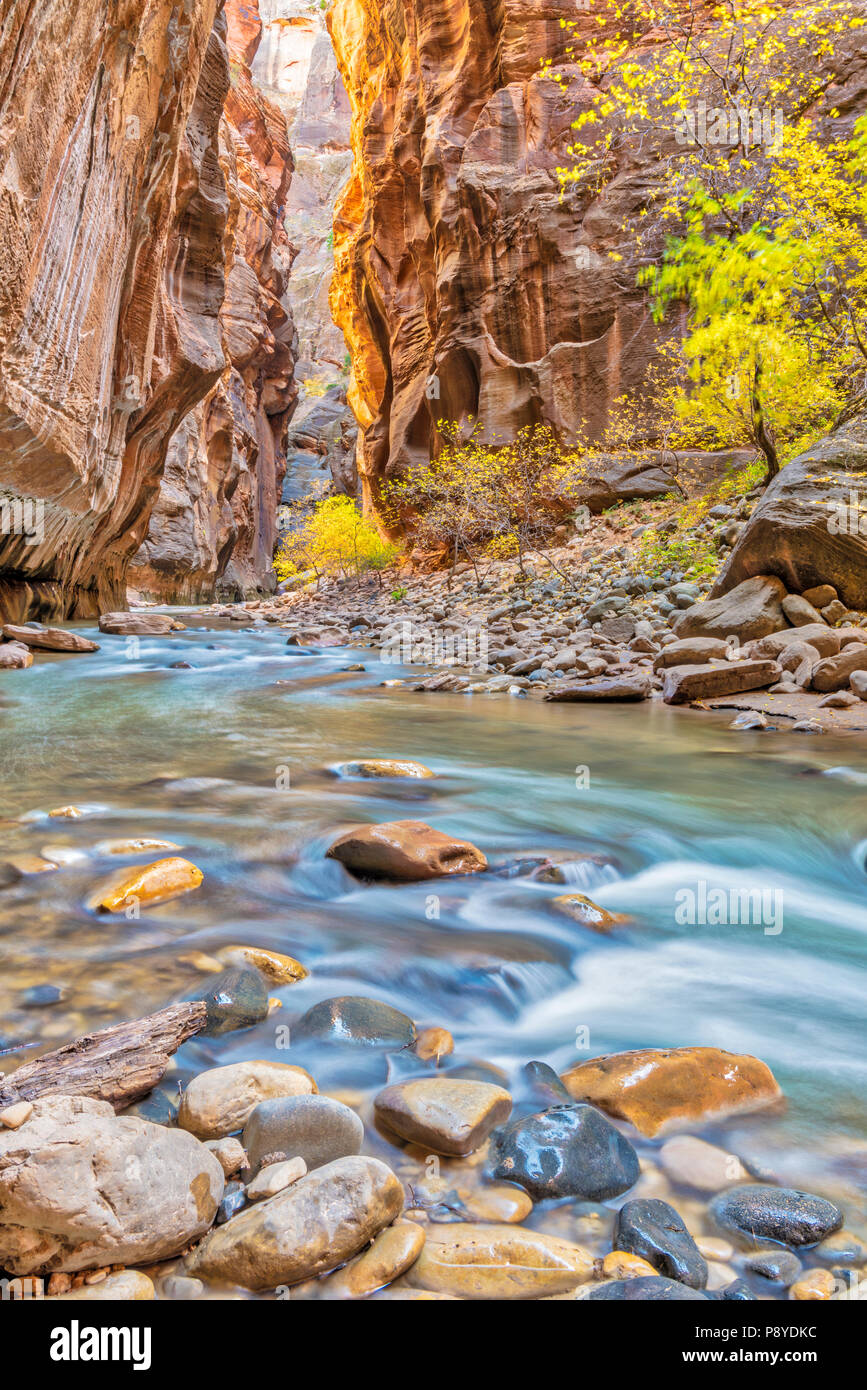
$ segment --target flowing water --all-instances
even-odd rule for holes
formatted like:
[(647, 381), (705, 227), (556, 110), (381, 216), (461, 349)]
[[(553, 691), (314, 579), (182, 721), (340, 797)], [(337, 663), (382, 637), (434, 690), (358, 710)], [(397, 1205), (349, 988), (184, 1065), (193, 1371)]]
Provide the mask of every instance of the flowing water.
[[(297, 956), (312, 972), (303, 983), (275, 990), (284, 1007), (252, 1030), (187, 1043), (163, 1089), (208, 1065), (257, 1057), (311, 1060), (279, 1045), (279, 1030), (318, 1000), (345, 993), (372, 996), (453, 1033), (456, 1064), (479, 1059), (503, 1069), (520, 1095), (522, 1063), (539, 1057), (561, 1068), (599, 1053), (633, 1047), (703, 1044), (756, 1054), (771, 1066), (788, 1097), (785, 1112), (730, 1120), (702, 1131), (745, 1157), (754, 1170), (842, 1201), (848, 1227), (863, 1230), (867, 1178), (864, 968), (867, 957), (867, 747), (855, 738), (727, 730), (732, 714), (700, 716), (659, 706), (588, 708), (498, 697), (413, 695), (378, 684), (401, 673), (363, 650), (294, 651), (274, 625), (231, 630), (204, 625), (164, 638), (101, 637), (96, 656), (39, 656), (31, 671), (5, 673), (0, 688), (0, 727), (4, 796), (0, 857), (40, 854), (61, 864), (57, 871), (28, 875), (0, 896), (0, 1066), (13, 1064), (90, 1029), (142, 1014), (204, 987), (194, 955), (243, 941)], [(412, 886), (362, 886), (323, 854), (332, 840), (354, 822), (416, 818), (476, 842), (495, 868), (491, 874)], [(100, 841), (140, 836), (173, 840), (205, 873), (200, 891), (143, 912), (139, 920), (94, 915), (86, 905), (89, 892), (119, 862), (99, 852)], [(321, 1088), (368, 1097), (402, 1066), (376, 1052), (341, 1050), (310, 1062)], [(765, 891), (763, 916), (741, 925), (680, 924), (677, 903), (715, 888)], [(414, 758), (436, 770), (435, 781), (349, 781), (334, 776), (333, 765), (362, 756)], [(551, 899), (574, 888), (632, 920), (606, 938), (557, 914)], [(566, 861), (567, 886), (534, 880), (518, 862), (544, 856)], [(49, 809), (71, 803), (86, 813), (77, 820), (49, 819)], [(34, 1005), (38, 985), (60, 986), (59, 1002)]]

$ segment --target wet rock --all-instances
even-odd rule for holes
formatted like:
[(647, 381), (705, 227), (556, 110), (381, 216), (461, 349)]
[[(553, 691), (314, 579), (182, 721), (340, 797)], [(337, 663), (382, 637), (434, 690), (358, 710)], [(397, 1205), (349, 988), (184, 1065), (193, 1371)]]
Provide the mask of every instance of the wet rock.
[(643, 1049), (607, 1055), (574, 1065), (561, 1078), (574, 1099), (587, 1101), (614, 1116), (631, 1122), (643, 1135), (654, 1136), (664, 1128), (710, 1118), (748, 1112), (776, 1102), (782, 1093), (768, 1066), (747, 1054), (733, 1054), (714, 1048), (688, 1047), (673, 1049)]
[(328, 1042), (399, 1049), (411, 1046), (416, 1036), (415, 1024), (407, 1016), (384, 1002), (360, 996), (343, 996), (322, 1001), (308, 1010), (294, 1026), (292, 1033), (295, 1040), (314, 1039)]
[(793, 1282), (800, 1275), (802, 1268), (801, 1263), (797, 1256), (787, 1250), (778, 1248), (767, 1250), (760, 1250), (748, 1256), (746, 1260), (746, 1269), (770, 1281), (779, 1283), (786, 1286)]
[(635, 1278), (615, 1281), (597, 1286), (586, 1295), (588, 1301), (662, 1301), (705, 1300), (708, 1296), (701, 1291), (667, 1278), (658, 1276), (654, 1278)]
[(602, 1261), (602, 1274), (606, 1279), (617, 1280), (646, 1277), (656, 1277), (657, 1269), (646, 1260), (630, 1252), (615, 1249), (608, 1253)]
[(867, 1264), (867, 1243), (849, 1230), (839, 1230), (822, 1242), (815, 1251), (816, 1256), (832, 1262), (837, 1265), (860, 1265)]
[(452, 1054), (454, 1050), (454, 1039), (449, 1031), (440, 1027), (429, 1027), (420, 1031), (413, 1045), (413, 1051), (422, 1060), (439, 1062), (440, 1058)]
[(789, 1298), (798, 1301), (826, 1301), (832, 1298), (837, 1288), (834, 1276), (829, 1270), (821, 1269), (812, 1269), (805, 1272), (802, 1277), (789, 1287)]
[(842, 1226), (843, 1216), (837, 1207), (823, 1198), (797, 1190), (756, 1184), (740, 1186), (720, 1195), (711, 1203), (710, 1214), (721, 1228), (739, 1236), (744, 1243), (754, 1246), (757, 1240), (765, 1240), (796, 1248), (818, 1244)]
[(433, 778), (436, 774), (422, 764), (409, 760), (383, 759), (368, 759), (340, 764), (336, 769), (339, 776), (346, 778), (402, 778), (425, 779)]
[(74, 1271), (114, 1264), (142, 1264), (172, 1257), (210, 1228), (223, 1192), (223, 1171), (214, 1156), (192, 1135), (128, 1116), (116, 1116), (111, 1105), (94, 1099), (62, 1096), (35, 1100), (33, 1114), (21, 1130), (0, 1130), (0, 1266), (17, 1275), (56, 1270)]
[(638, 701), (648, 699), (652, 688), (649, 676), (641, 674), (610, 677), (581, 682), (559, 682), (546, 692), (545, 699), (549, 701), (562, 702), (610, 701)]
[(714, 698), (766, 687), (779, 680), (781, 669), (777, 662), (769, 658), (756, 658), (722, 663), (716, 665), (678, 666), (669, 668), (664, 674), (663, 697), (664, 703), (677, 705), (700, 699)]
[(615, 1248), (637, 1255), (646, 1260), (660, 1273), (692, 1288), (705, 1288), (708, 1277), (708, 1265), (698, 1250), (693, 1239), (676, 1210), (666, 1202), (656, 1199), (638, 1199), (627, 1202), (618, 1212), (613, 1240)]
[(765, 729), (769, 727), (768, 720), (762, 712), (757, 710), (746, 710), (738, 714), (728, 727), (733, 730), (747, 731), (758, 729)]
[(639, 1179), (639, 1162), (633, 1146), (599, 1112), (589, 1105), (553, 1106), (530, 1117), (513, 1120), (494, 1132), (489, 1143), (493, 1176), (520, 1184), (536, 1201), (554, 1197), (574, 1196), (602, 1202), (626, 1191)]
[(493, 1129), (509, 1117), (512, 1106), (511, 1095), (503, 1088), (485, 1083), (449, 1078), (421, 1078), (386, 1087), (375, 1099), (375, 1113), (378, 1121), (406, 1140), (426, 1146), (435, 1152), (452, 1155), (467, 1155), (479, 1148)]
[(85, 1285), (53, 1296), (51, 1301), (150, 1301), (156, 1298), (153, 1281), (140, 1271), (134, 1270), (124, 1270), (110, 1275), (100, 1282), (92, 1285)]
[(444, 834), (419, 821), (401, 821), (361, 827), (342, 836), (330, 847), (326, 856), (336, 859), (357, 876), (388, 879), (403, 882), (421, 881), (447, 875), (478, 873), (487, 867), (486, 857), (473, 845)]
[(21, 881), (24, 876), (23, 871), (8, 861), (0, 861), (0, 890), (13, 886)]
[(291, 1285), (334, 1269), (354, 1256), (402, 1212), (404, 1196), (400, 1181), (385, 1164), (373, 1158), (355, 1156), (342, 1158), (316, 1170), (269, 1200), (255, 1204), (209, 1234), (187, 1260), (187, 1273), (201, 1278), (233, 1283), (255, 1290)]
[(245, 1187), (238, 1180), (227, 1183), (220, 1205), (216, 1219), (217, 1224), (224, 1224), (230, 1220), (247, 1206)]
[(295, 1065), (262, 1060), (254, 1060), (211, 1069), (199, 1074), (188, 1085), (179, 1104), (177, 1122), (179, 1127), (192, 1133), (201, 1139), (218, 1139), (242, 1130), (256, 1106), (264, 1100), (316, 1093), (317, 1086), (307, 1071)]
[(2, 629), (3, 634), (8, 641), (20, 643), (30, 648), (61, 652), (72, 652), (85, 653), (99, 650), (99, 645), (75, 632), (55, 628), (7, 624), (3, 624)]
[(101, 886), (91, 904), (103, 912), (121, 912), (139, 907), (156, 905), (198, 888), (204, 879), (201, 871), (192, 863), (182, 858), (176, 857), (157, 861), (132, 872), (125, 871), (108, 884)]
[(28, 647), (20, 643), (7, 642), (0, 645), (0, 669), (27, 669), (33, 665), (33, 656)]
[(756, 1296), (744, 1279), (736, 1279), (710, 1296), (723, 1301), (756, 1301)]
[(243, 1130), (242, 1143), (247, 1153), (253, 1174), (257, 1174), (264, 1158), (268, 1153), (282, 1152), (290, 1158), (301, 1157), (311, 1171), (336, 1160), (359, 1153), (364, 1139), (364, 1127), (358, 1115), (347, 1106), (329, 1097), (318, 1095), (280, 1097), (259, 1103), (252, 1112)]
[(678, 638), (701, 636), (719, 638), (724, 641), (733, 636), (742, 642), (763, 637), (788, 626), (782, 607), (782, 600), (786, 595), (786, 588), (780, 579), (772, 575), (759, 575), (745, 580), (719, 597), (706, 600), (696, 604), (675, 618), (672, 625)]
[(99, 841), (94, 847), (94, 852), (99, 855), (112, 856), (135, 855), (161, 849), (179, 849), (180, 845), (166, 840), (143, 838), (121, 839)]
[(457, 1194), (460, 1200), (464, 1220), (469, 1222), (502, 1224), (521, 1223), (533, 1209), (532, 1199), (524, 1189), (510, 1183), (493, 1183), (474, 1189), (457, 1188)]
[(539, 1298), (575, 1289), (592, 1277), (593, 1259), (582, 1247), (569, 1241), (521, 1227), (467, 1224), (431, 1227), (423, 1250), (405, 1278), (409, 1286), (473, 1300), (505, 1300)]
[(246, 1190), (247, 1199), (252, 1202), (269, 1199), (304, 1177), (308, 1170), (304, 1158), (296, 1157), (291, 1159), (273, 1163), (261, 1168), (257, 1176), (248, 1186)]
[(242, 945), (221, 948), (217, 953), (217, 958), (224, 964), (238, 968), (250, 967), (256, 969), (274, 984), (283, 985), (297, 982), (307, 977), (310, 973), (302, 964), (290, 956), (262, 948)]
[(185, 630), (185, 625), (169, 615), (150, 612), (114, 612), (101, 615), (98, 621), (99, 630), (105, 634), (150, 636), (155, 635), (163, 635), (173, 631)]
[(206, 1036), (217, 1036), (254, 1025), (267, 1016), (269, 1010), (268, 997), (262, 978), (258, 972), (250, 970), (230, 970), (221, 975), (210, 989), (193, 996), (206, 1002), (207, 1022), (203, 1031)]
[(663, 1145), (659, 1155), (660, 1167), (673, 1182), (703, 1191), (716, 1193), (726, 1186), (745, 1181), (750, 1175), (736, 1156), (696, 1137), (684, 1135), (671, 1138)]
[(321, 1296), (328, 1300), (359, 1298), (365, 1297), (388, 1285), (407, 1271), (417, 1259), (425, 1243), (425, 1228), (411, 1221), (399, 1220), (379, 1233), (369, 1248), (327, 1279), (321, 1286)]
[(572, 893), (557, 896), (552, 901), (552, 906), (560, 913), (567, 916), (572, 920), (600, 934), (608, 934), (617, 926), (630, 920), (627, 916), (610, 912), (596, 904), (588, 897), (582, 894)]

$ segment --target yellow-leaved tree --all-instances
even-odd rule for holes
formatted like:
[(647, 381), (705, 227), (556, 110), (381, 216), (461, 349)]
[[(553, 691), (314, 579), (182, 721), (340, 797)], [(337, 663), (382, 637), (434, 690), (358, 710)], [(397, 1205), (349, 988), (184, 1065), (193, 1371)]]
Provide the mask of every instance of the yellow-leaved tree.
[(312, 514), (298, 531), (287, 534), (278, 548), (273, 567), (280, 582), (308, 572), (318, 580), (324, 577), (358, 577), (366, 571), (380, 571), (392, 563), (398, 554), (395, 546), (383, 540), (375, 526), (361, 514), (353, 499), (344, 495), (335, 495), (316, 503)]

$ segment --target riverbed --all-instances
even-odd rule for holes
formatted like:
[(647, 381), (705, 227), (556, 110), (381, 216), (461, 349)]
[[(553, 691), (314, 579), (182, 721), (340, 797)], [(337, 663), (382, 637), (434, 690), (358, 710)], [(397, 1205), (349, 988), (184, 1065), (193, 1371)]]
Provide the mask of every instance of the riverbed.
[[(346, 993), (372, 996), (455, 1036), (454, 1066), (480, 1061), (502, 1070), (520, 1096), (523, 1063), (538, 1058), (562, 1069), (585, 1058), (626, 1048), (699, 1044), (755, 1054), (771, 1067), (786, 1094), (786, 1109), (706, 1126), (701, 1133), (739, 1154), (754, 1172), (840, 1201), (849, 1228), (864, 1232), (867, 1177), (864, 971), (867, 957), (867, 747), (858, 738), (728, 730), (731, 712), (698, 717), (658, 704), (598, 707), (542, 704), (523, 698), (412, 694), (380, 684), (404, 673), (363, 649), (300, 650), (286, 645), (286, 629), (265, 623), (241, 630), (178, 611), (195, 626), (167, 637), (127, 640), (76, 627), (102, 644), (94, 656), (39, 655), (29, 672), (4, 672), (0, 689), (0, 753), (4, 785), (0, 857), (39, 856), (59, 865), (0, 892), (0, 1041), (3, 1070), (91, 1029), (146, 1013), (204, 987), (196, 957), (242, 941), (298, 957), (312, 973), (301, 983), (272, 990), (283, 1006), (251, 1030), (187, 1043), (161, 1090), (166, 1105), (183, 1079), (209, 1065), (259, 1057), (297, 1060), (279, 1030), (319, 1000)], [(491, 872), (408, 887), (359, 884), (324, 853), (334, 838), (356, 822), (417, 819), (470, 840), (487, 854)], [(201, 890), (143, 912), (139, 920), (95, 915), (86, 904), (90, 891), (118, 864), (99, 843), (142, 835), (173, 841), (205, 874)], [(368, 1099), (402, 1064), (370, 1050), (339, 1050), (310, 1063), (321, 1089)], [(683, 902), (707, 902), (714, 889), (743, 890), (765, 904), (757, 920), (725, 925), (684, 918)], [(361, 781), (336, 776), (337, 764), (361, 757), (415, 758), (438, 774), (425, 782)], [(577, 890), (630, 919), (609, 936), (597, 935), (556, 913), (553, 898)], [(533, 878), (533, 863), (549, 856), (562, 865), (567, 887)], [(51, 819), (47, 812), (69, 804), (82, 810), (78, 819)], [(388, 1142), (376, 1135), (371, 1152), (386, 1153)]]

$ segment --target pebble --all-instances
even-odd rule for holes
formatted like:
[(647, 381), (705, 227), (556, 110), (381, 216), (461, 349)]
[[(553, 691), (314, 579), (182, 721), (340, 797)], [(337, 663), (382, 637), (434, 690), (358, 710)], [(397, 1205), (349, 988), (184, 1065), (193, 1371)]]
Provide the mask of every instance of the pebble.
[(221, 1166), (226, 1177), (231, 1177), (248, 1166), (246, 1153), (238, 1138), (228, 1137), (224, 1138), (205, 1140), (205, 1145), (214, 1155)]
[(733, 1232), (745, 1242), (754, 1245), (757, 1240), (775, 1241), (791, 1247), (811, 1246), (826, 1238), (842, 1225), (843, 1217), (839, 1209), (823, 1198), (797, 1190), (753, 1184), (733, 1188), (714, 1199), (709, 1210), (713, 1218), (723, 1229)]
[(451, 1055), (454, 1050), (454, 1039), (449, 1031), (441, 1027), (429, 1027), (419, 1031), (412, 1049), (420, 1059), (427, 1061), (433, 1060), (437, 1064), (441, 1057)]
[(126, 1270), (110, 1275), (98, 1284), (82, 1286), (53, 1296), (53, 1301), (149, 1301), (156, 1298), (153, 1281), (138, 1270)]
[(658, 1275), (652, 1278), (645, 1277), (618, 1280), (596, 1286), (586, 1294), (588, 1301), (668, 1301), (703, 1300), (707, 1297), (703, 1292), (676, 1281)]
[(13, 1130), (20, 1128), (31, 1116), (34, 1108), (32, 1104), (22, 1100), (0, 1111), (0, 1125)]
[(677, 1136), (664, 1143), (659, 1155), (659, 1162), (664, 1172), (673, 1182), (707, 1192), (719, 1192), (723, 1187), (747, 1180), (750, 1175), (736, 1156), (705, 1141), (692, 1136)]
[(708, 1280), (708, 1265), (699, 1252), (692, 1237), (678, 1213), (670, 1204), (658, 1199), (638, 1199), (627, 1202), (618, 1212), (613, 1240), (616, 1248), (639, 1256), (648, 1261), (659, 1272), (693, 1288), (704, 1288)]
[(617, 925), (630, 920), (623, 915), (612, 913), (596, 904), (588, 897), (582, 894), (573, 893), (556, 896), (551, 903), (557, 911), (569, 917), (581, 925), (601, 934), (607, 934)]
[(606, 1279), (619, 1280), (644, 1277), (655, 1277), (657, 1273), (656, 1268), (646, 1260), (630, 1252), (618, 1250), (613, 1250), (604, 1257), (602, 1264), (602, 1274)]
[(189, 1083), (182, 1096), (178, 1111), (177, 1125), (203, 1139), (220, 1139), (241, 1130), (258, 1104), (264, 1100), (316, 1093), (316, 1084), (308, 1072), (298, 1066), (264, 1060), (256, 1060), (231, 1064), (202, 1072)]
[(223, 964), (241, 969), (251, 967), (259, 971), (273, 984), (286, 985), (308, 978), (309, 971), (299, 962), (292, 957), (263, 948), (242, 945), (222, 948), (217, 952), (217, 958)]
[(836, 1282), (833, 1274), (828, 1270), (815, 1268), (806, 1271), (797, 1281), (790, 1286), (788, 1293), (789, 1298), (796, 1301), (825, 1301), (830, 1299), (836, 1291)]
[(268, 1153), (281, 1152), (292, 1158), (302, 1157), (310, 1171), (360, 1152), (364, 1137), (364, 1127), (356, 1112), (330, 1097), (318, 1095), (304, 1095), (265, 1100), (254, 1108), (244, 1128), (242, 1139), (253, 1173), (258, 1173), (262, 1160)]
[(627, 1191), (639, 1178), (639, 1163), (634, 1148), (605, 1117), (590, 1105), (554, 1106), (527, 1118), (512, 1121), (492, 1133), (490, 1144), (493, 1176), (520, 1184), (536, 1201), (554, 1197), (577, 1196), (585, 1199), (604, 1201)]
[(91, 907), (108, 912), (120, 912), (158, 904), (199, 888), (203, 880), (202, 872), (192, 863), (182, 858), (175, 857), (157, 861), (131, 873), (127, 871), (112, 882), (101, 887), (89, 903)]
[(800, 1275), (802, 1268), (801, 1262), (795, 1254), (782, 1248), (774, 1248), (767, 1250), (759, 1250), (749, 1256), (745, 1262), (748, 1270), (770, 1281), (786, 1285), (791, 1284)]
[(537, 1298), (573, 1290), (592, 1277), (594, 1266), (593, 1258), (578, 1244), (523, 1227), (463, 1223), (455, 1225), (431, 1227), (423, 1250), (406, 1277), (409, 1286), (474, 1300), (504, 1300)]
[(505, 1089), (488, 1083), (440, 1077), (405, 1081), (388, 1087), (375, 1098), (374, 1107), (377, 1120), (402, 1138), (442, 1154), (465, 1156), (479, 1148), (494, 1128), (508, 1118), (512, 1107), (511, 1095)]
[(416, 1029), (411, 1019), (390, 1005), (374, 999), (358, 996), (343, 996), (323, 1001), (309, 1009), (293, 1027), (293, 1039), (314, 1039), (329, 1043), (387, 1047), (397, 1049), (412, 1046), (416, 1037)]
[(387, 1286), (402, 1275), (415, 1263), (425, 1243), (426, 1235), (424, 1228), (414, 1222), (401, 1219), (378, 1234), (370, 1247), (324, 1281), (321, 1286), (321, 1296), (326, 1299), (346, 1299), (366, 1297)]
[(246, 1190), (247, 1199), (252, 1202), (270, 1198), (305, 1176), (307, 1172), (307, 1166), (303, 1158), (296, 1157), (285, 1161), (270, 1164), (262, 1168), (257, 1176), (248, 1186)]

